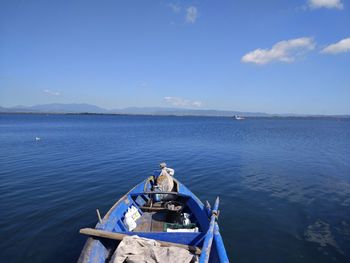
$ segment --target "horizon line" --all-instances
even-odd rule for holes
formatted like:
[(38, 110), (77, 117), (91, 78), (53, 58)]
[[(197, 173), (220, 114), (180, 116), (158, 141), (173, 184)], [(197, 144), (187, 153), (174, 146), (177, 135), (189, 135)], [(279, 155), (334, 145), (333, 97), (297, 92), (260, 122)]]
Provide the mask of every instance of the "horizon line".
[[(45, 104), (35, 104), (30, 106), (26, 105), (6, 106), (0, 106), (3, 110), (10, 110), (8, 111), (0, 111), (0, 113), (33, 113), (56, 114), (65, 114), (69, 113), (74, 114), (116, 114), (139, 115), (165, 115), (156, 112), (152, 113), (113, 112), (114, 111), (120, 111), (127, 110), (131, 108), (140, 109), (145, 109), (145, 110), (154, 108), (165, 111), (170, 110), (174, 112), (170, 113), (169, 111), (169, 115), (176, 115), (175, 112), (178, 111), (196, 111), (198, 112), (203, 111), (224, 112), (228, 114), (231, 112), (234, 113), (239, 113), (243, 116), (247, 114), (253, 117), (255, 113), (261, 115), (255, 117), (265, 117), (263, 115), (267, 115), (271, 117), (275, 116), (282, 117), (311, 117), (324, 116), (335, 117), (340, 116), (345, 117), (349, 117), (350, 113), (325, 114), (315, 113), (272, 113), (261, 111), (242, 111), (238, 110), (216, 109), (190, 108), (173, 107), (155, 106), (130, 106), (122, 108), (116, 108), (108, 109), (94, 104), (84, 103), (47, 103)], [(45, 106), (56, 105), (54, 104), (63, 106), (68, 105), (84, 105), (96, 107), (108, 112), (87, 111), (69, 110), (62, 109), (52, 110), (44, 110), (30, 111), (30, 109), (17, 109), (20, 108), (30, 108), (38, 106)], [(209, 116), (207, 115), (193, 115), (196, 116)], [(185, 114), (179, 114), (176, 116), (182, 116)], [(16, 112), (11, 112), (11, 110), (16, 110)], [(191, 114), (186, 114), (187, 117)]]

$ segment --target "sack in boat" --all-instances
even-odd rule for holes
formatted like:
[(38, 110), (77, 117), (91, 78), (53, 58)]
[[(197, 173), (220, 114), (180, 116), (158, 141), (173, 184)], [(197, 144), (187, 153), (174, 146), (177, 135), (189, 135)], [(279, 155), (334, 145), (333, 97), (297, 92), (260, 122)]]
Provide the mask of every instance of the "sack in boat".
[(112, 258), (111, 262), (114, 263), (160, 263), (164, 262), (169, 263), (193, 263), (198, 262), (198, 257), (192, 254), (187, 250), (182, 248), (174, 247), (161, 247), (160, 243), (152, 239), (142, 238), (135, 235), (133, 236), (127, 236), (123, 238), (115, 252)]
[(166, 173), (162, 173), (157, 179), (157, 183), (161, 191), (169, 192), (172, 191), (172, 190), (174, 186), (174, 182), (172, 177)]

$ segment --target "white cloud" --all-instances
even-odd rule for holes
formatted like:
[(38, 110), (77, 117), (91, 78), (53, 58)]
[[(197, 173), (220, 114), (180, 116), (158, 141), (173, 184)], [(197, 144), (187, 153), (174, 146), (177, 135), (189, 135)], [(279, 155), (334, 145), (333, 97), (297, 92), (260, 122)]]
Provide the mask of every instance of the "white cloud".
[(56, 91), (55, 93), (55, 91), (51, 91), (51, 90), (46, 89), (44, 90), (43, 91), (43, 92), (49, 95), (54, 96), (59, 96), (60, 94), (60, 93)]
[(186, 22), (189, 23), (195, 23), (196, 20), (198, 16), (198, 11), (196, 7), (192, 6), (191, 6), (186, 9)]
[(200, 107), (202, 106), (202, 102), (200, 101), (194, 101), (177, 97), (174, 97), (168, 96), (164, 98), (165, 101), (169, 103), (173, 106), (182, 107)]
[(168, 6), (171, 8), (174, 13), (179, 13), (181, 11), (181, 7), (179, 5), (172, 3), (171, 2)]
[[(198, 17), (198, 11), (197, 7), (193, 6), (189, 6), (188, 8), (184, 8), (180, 6), (182, 5), (171, 3), (167, 6), (176, 14), (181, 14), (181, 17), (185, 12), (185, 19), (186, 23), (195, 23)], [(174, 24), (174, 22), (171, 22), (171, 24)]]
[(299, 38), (295, 39), (281, 41), (277, 43), (270, 49), (257, 49), (246, 54), (242, 57), (241, 61), (245, 63), (251, 63), (260, 64), (260, 65), (276, 61), (283, 62), (293, 62), (297, 57), (306, 52), (315, 48), (315, 44), (312, 38), (308, 37)]
[(308, 3), (309, 7), (314, 9), (319, 8), (330, 8), (343, 9), (343, 5), (341, 0), (308, 0)]
[(323, 49), (322, 48), (321, 53), (334, 54), (342, 53), (346, 52), (350, 52), (350, 37), (348, 38), (343, 39), (336, 43), (332, 44), (331, 44), (327, 46)]

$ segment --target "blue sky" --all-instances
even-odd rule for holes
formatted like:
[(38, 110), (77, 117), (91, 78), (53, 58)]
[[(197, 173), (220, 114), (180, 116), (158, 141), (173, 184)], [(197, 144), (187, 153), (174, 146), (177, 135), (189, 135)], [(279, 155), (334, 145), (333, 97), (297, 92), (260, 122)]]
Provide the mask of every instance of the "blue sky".
[(0, 106), (31, 105), (57, 102), (62, 103), (89, 103), (110, 109), (132, 106), (150, 106), (257, 111), (275, 113), (350, 114), (350, 0), (306, 0), (176, 1), (25, 1), (9, 0), (0, 2)]

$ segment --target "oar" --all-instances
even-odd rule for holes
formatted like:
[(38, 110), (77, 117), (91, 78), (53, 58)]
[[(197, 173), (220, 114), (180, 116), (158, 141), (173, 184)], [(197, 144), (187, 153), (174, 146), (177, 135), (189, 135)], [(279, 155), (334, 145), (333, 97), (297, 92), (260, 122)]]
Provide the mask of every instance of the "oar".
[(212, 212), (210, 220), (210, 223), (209, 228), (206, 235), (202, 249), (204, 253), (200, 256), (199, 261), (199, 263), (208, 263), (211, 249), (212, 244), (214, 235), (214, 230), (215, 224), (218, 214), (219, 201), (219, 197), (217, 197), (213, 208), (211, 212)]
[[(107, 231), (90, 228), (83, 228), (81, 229), (80, 229), (79, 233), (90, 236), (96, 237), (107, 238), (107, 239), (120, 240), (127, 236), (134, 235), (132, 234), (126, 234), (118, 233)], [(157, 240), (153, 239), (158, 242), (164, 247), (171, 247), (171, 246), (185, 249), (197, 255), (201, 255), (201, 249), (197, 247), (181, 244)]]

